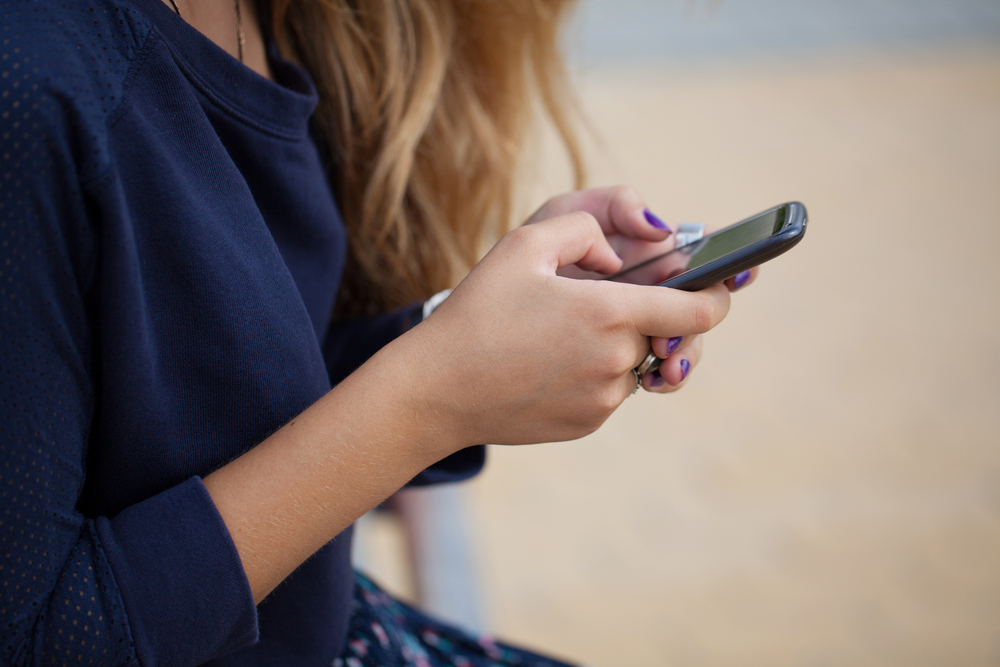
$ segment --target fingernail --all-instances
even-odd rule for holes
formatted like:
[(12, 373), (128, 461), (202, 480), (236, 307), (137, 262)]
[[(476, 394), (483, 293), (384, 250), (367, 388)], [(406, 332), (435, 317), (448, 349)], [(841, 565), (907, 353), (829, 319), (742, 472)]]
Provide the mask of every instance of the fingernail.
[(677, 337), (672, 337), (668, 339), (668, 343), (667, 356), (673, 354), (679, 346), (683, 340), (682, 336)]
[(737, 290), (744, 286), (750, 278), (751, 274), (749, 270), (740, 273), (735, 276), (734, 281), (734, 290)]
[(671, 228), (662, 220), (648, 209), (644, 209), (643, 213), (646, 220), (649, 224), (661, 230), (665, 230), (669, 233), (672, 233)]
[(665, 384), (665, 380), (662, 376), (659, 371), (655, 371), (650, 374), (650, 384), (652, 388), (657, 388), (661, 387)]
[(687, 359), (683, 359), (680, 361), (680, 365), (682, 372), (682, 381), (685, 379), (690, 369), (690, 363)]

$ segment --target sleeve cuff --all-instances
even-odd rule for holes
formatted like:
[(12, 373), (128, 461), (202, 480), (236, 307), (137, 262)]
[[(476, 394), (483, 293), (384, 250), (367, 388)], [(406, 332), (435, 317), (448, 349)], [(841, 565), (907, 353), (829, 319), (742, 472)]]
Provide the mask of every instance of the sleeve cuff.
[(477, 445), (460, 450), (443, 459), (421, 472), (409, 482), (406, 486), (424, 486), (442, 483), (463, 481), (472, 477), (479, 473), (484, 466), (486, 457), (486, 445)]
[(229, 532), (199, 477), (193, 478), (131, 507), (112, 519), (98, 518), (96, 527), (122, 596), (139, 660), (144, 667), (196, 665), (256, 642), (258, 638), (257, 614), (251, 590)]
[(397, 310), (372, 317), (360, 318), (340, 323), (334, 326), (328, 334), (323, 347), (323, 351), (331, 383), (336, 385), (353, 372), (383, 347), (402, 334), (408, 324), (420, 321), (423, 304), (419, 302)]

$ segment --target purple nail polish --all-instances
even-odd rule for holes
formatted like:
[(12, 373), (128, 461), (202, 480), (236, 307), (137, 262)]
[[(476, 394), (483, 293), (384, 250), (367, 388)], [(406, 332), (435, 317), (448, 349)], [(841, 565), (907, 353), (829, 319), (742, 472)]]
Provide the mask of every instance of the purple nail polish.
[(677, 337), (672, 337), (668, 339), (667, 356), (673, 354), (677, 349), (683, 340), (682, 336)]
[(650, 374), (650, 384), (652, 388), (657, 388), (661, 387), (665, 384), (665, 380), (662, 376), (658, 370)]
[(673, 233), (668, 225), (648, 209), (644, 209), (643, 213), (646, 220), (649, 224), (661, 230), (665, 230), (669, 233)]
[(737, 290), (744, 286), (750, 278), (751, 274), (749, 270), (740, 273), (735, 276), (734, 281), (734, 290)]
[(686, 377), (690, 369), (690, 363), (687, 359), (683, 359), (680, 361), (680, 365), (682, 372), (682, 382)]

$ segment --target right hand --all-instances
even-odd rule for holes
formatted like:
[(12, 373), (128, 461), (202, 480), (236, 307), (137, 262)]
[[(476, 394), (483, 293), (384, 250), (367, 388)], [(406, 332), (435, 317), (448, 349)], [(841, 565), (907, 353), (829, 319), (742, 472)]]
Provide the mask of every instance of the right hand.
[(425, 415), (441, 424), (441, 435), (455, 449), (477, 443), (522, 444), (576, 439), (595, 431), (636, 387), (632, 371), (650, 350), (650, 337), (690, 336), (708, 331), (724, 319), (729, 307), (729, 290), (722, 284), (695, 293), (606, 281), (577, 280), (556, 275), (558, 269), (575, 264), (585, 270), (608, 274), (620, 270), (622, 262), (612, 250), (598, 222), (588, 213), (576, 212), (519, 228), (504, 236), (429, 319), (398, 340), (403, 359), (424, 361), (398, 366)]
[(595, 430), (634, 389), (633, 370), (649, 350), (649, 336), (668, 337), (706, 332), (725, 316), (729, 303), (728, 289), (720, 285), (695, 293), (605, 281), (576, 280), (555, 275), (558, 268), (576, 263), (583, 269), (609, 273), (621, 264), (593, 216), (575, 212), (508, 233), (430, 317), (387, 346), (327, 394), (257, 446), (204, 478), (205, 487), (230, 533), (256, 601), (260, 601), (310, 555), (432, 463), (465, 446), (484, 443), (517, 444), (575, 439)]

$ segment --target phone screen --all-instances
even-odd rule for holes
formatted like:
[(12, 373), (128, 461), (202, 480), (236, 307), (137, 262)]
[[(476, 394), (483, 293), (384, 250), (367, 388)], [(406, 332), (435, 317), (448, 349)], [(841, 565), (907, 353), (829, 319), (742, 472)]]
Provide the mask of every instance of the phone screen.
[(781, 230), (786, 222), (787, 214), (787, 206), (782, 206), (775, 209), (715, 232), (694, 243), (653, 258), (610, 277), (609, 280), (639, 284), (658, 284), (704, 265), (714, 260), (764, 239)]

